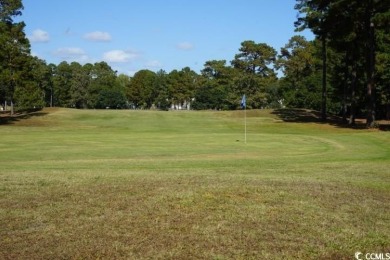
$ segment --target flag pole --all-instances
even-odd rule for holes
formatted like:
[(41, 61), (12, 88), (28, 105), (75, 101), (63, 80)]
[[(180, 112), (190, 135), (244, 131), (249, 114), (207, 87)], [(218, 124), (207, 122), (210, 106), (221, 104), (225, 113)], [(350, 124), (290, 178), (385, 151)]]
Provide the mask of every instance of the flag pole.
[(244, 110), (245, 118), (245, 145), (247, 142), (247, 123), (246, 108), (246, 104), (245, 107), (245, 112)]
[(244, 108), (244, 117), (245, 119), (244, 118), (245, 124), (245, 145), (247, 142), (247, 122), (246, 107), (246, 95), (244, 94), (241, 101), (241, 107)]

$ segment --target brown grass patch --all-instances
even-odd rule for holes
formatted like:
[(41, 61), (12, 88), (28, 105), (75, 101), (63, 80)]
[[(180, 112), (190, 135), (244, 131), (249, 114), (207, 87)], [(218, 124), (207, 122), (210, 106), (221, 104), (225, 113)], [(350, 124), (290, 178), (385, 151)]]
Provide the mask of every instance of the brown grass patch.
[[(340, 257), (351, 258), (356, 249), (384, 250), (388, 239), (388, 194), (369, 189), (322, 183), (266, 180), (255, 177), (197, 175), (159, 176), (126, 175), (116, 176), (94, 174), (81, 178), (72, 174), (59, 181), (46, 176), (36, 179), (32, 177), (24, 181), (16, 181), (12, 175), (2, 180), (3, 198), (0, 205), (5, 210), (1, 215), (1, 255), (3, 259), (26, 258), (32, 259), (73, 258), (93, 259), (100, 258), (135, 258), (139, 259), (158, 258), (174, 258), (178, 259), (207, 258), (242, 259), (267, 257), (274, 258), (303, 259)], [(371, 239), (370, 245), (365, 242), (373, 231), (381, 235)]]

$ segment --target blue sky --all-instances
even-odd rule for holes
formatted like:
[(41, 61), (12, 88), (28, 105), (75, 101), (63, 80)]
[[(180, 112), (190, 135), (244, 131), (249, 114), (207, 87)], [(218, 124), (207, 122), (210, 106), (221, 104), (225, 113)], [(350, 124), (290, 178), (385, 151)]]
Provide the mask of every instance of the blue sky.
[[(205, 62), (209, 60), (225, 60), (229, 63), (239, 51), (240, 45), (244, 40), (252, 40), (258, 43), (266, 43), (279, 51), (295, 33), (293, 24), (296, 19), (295, 0), (163, 0), (117, 0), (113, 1), (101, 0), (70, 0), (64, 1), (42, 0), (23, 0), (24, 8), (21, 19), (26, 23), (25, 33), (30, 40), (32, 53), (47, 62), (57, 64), (63, 61), (76, 61), (82, 64), (106, 61), (113, 69), (130, 76), (142, 69), (149, 69), (155, 71), (162, 69), (169, 72), (175, 69), (179, 70), (187, 66), (199, 73)], [(309, 39), (313, 38), (311, 32), (300, 33)]]

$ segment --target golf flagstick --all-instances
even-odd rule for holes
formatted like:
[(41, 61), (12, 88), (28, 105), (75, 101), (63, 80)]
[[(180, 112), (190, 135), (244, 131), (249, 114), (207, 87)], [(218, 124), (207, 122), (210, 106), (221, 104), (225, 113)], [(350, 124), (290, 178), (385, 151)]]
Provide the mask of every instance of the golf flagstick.
[(246, 108), (246, 95), (244, 94), (241, 101), (241, 107), (244, 108), (244, 117), (245, 119), (244, 118), (245, 124), (245, 145), (247, 142), (247, 123)]
[(245, 107), (245, 145), (247, 142), (247, 122), (246, 109), (246, 105)]

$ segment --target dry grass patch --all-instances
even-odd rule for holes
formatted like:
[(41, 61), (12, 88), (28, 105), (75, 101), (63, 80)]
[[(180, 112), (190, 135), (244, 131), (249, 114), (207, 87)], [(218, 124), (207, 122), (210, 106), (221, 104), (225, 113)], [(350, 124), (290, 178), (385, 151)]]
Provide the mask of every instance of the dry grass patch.
[(388, 225), (389, 216), (388, 193), (341, 184), (337, 185), (313, 181), (270, 180), (257, 176), (210, 174), (203, 175), (181, 174), (167, 175), (155, 175), (121, 174), (116, 177), (110, 175), (90, 174), (82, 177), (72, 174), (58, 183), (57, 177), (52, 180), (50, 174), (41, 176), (35, 181), (15, 182), (10, 175), (1, 187), (9, 192), (7, 198), (1, 200), (1, 207), (7, 210), (1, 213), (2, 225), (2, 253), (4, 258), (140, 258), (224, 258), (228, 259), (270, 257), (302, 258), (325, 257), (335, 254), (349, 258), (353, 252), (363, 247), (375, 250), (385, 250), (389, 240)]

